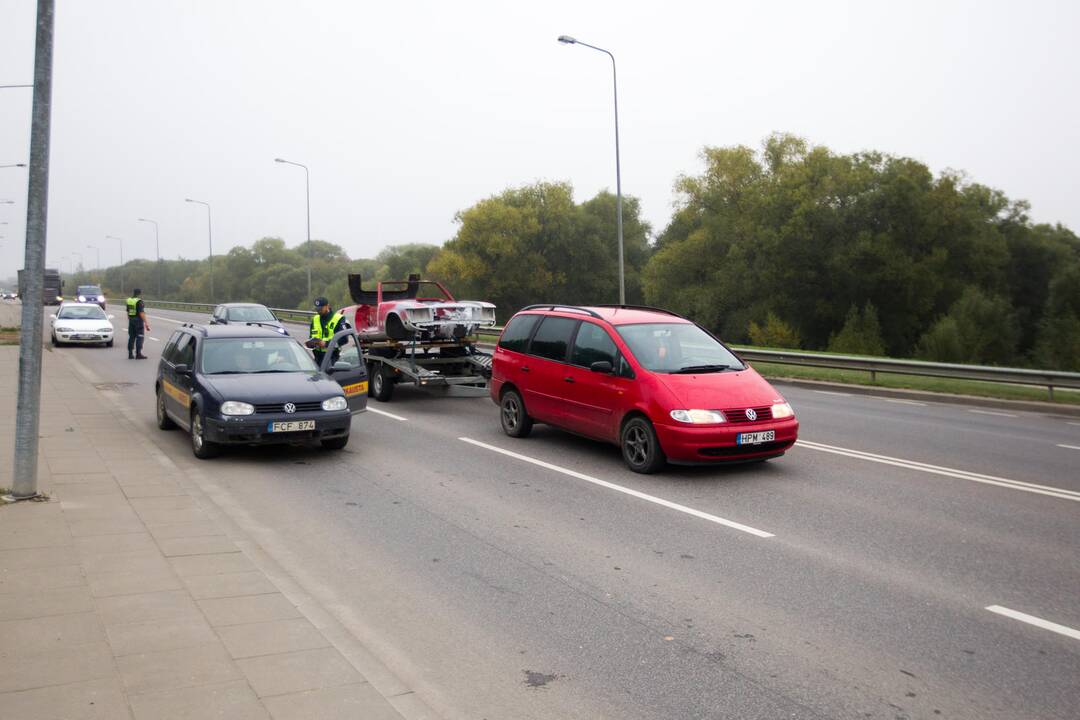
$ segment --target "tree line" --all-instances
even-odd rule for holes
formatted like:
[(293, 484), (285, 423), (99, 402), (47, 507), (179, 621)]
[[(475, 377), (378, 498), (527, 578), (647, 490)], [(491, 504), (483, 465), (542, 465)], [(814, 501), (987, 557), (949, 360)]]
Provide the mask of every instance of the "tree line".
[[(1063, 225), (1033, 224), (1027, 205), (951, 170), (934, 175), (923, 162), (878, 152), (839, 154), (791, 135), (772, 135), (759, 147), (705, 147), (702, 173), (677, 178), (674, 216), (658, 234), (640, 217), (639, 200), (623, 198), (626, 301), (664, 307), (686, 315), (733, 343), (958, 362), (1080, 370), (1080, 238)], [(319, 240), (290, 248), (279, 238), (264, 238), (214, 258), (215, 302), (249, 300), (277, 307), (309, 307), (305, 270), (310, 260), (314, 293), (328, 296), (337, 307), (350, 303), (345, 275), (358, 271), (366, 279), (402, 279), (412, 271), (445, 282), (457, 297), (494, 301), (503, 320), (525, 305), (543, 302), (582, 304), (618, 301), (615, 195), (605, 191), (579, 204), (568, 182), (539, 182), (505, 190), (456, 214), (457, 233), (441, 246), (424, 244), (390, 246), (373, 258), (352, 259), (337, 245)], [(132, 261), (124, 265), (125, 287), (141, 286), (148, 297), (157, 297), (157, 272), (162, 274), (162, 298), (203, 303), (210, 297), (208, 260)], [(119, 267), (105, 270), (102, 282), (110, 289), (119, 287)], [(81, 282), (89, 276), (81, 272), (68, 281)]]

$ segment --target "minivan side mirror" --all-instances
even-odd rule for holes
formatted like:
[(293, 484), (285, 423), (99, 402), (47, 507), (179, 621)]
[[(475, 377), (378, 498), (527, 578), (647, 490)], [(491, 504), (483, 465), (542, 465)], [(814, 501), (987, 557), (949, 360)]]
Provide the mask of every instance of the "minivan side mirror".
[(590, 371), (599, 373), (610, 374), (613, 370), (612, 362), (607, 361), (595, 361), (590, 366)]
[(178, 375), (190, 375), (190, 367), (186, 364), (181, 363), (174, 366), (174, 372)]

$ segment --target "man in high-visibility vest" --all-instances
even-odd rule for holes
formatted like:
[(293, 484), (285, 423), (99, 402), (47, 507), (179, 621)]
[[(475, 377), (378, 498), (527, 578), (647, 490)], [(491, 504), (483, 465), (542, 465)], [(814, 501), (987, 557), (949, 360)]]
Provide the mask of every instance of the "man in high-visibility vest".
[(149, 333), (150, 327), (145, 312), (144, 301), (140, 298), (141, 289), (135, 288), (131, 296), (125, 300), (128, 320), (128, 359), (148, 359), (142, 352), (144, 341), (144, 330)]
[(324, 349), (337, 331), (350, 327), (342, 312), (333, 310), (327, 298), (319, 297), (313, 301), (317, 314), (312, 317), (309, 336), (307, 344), (312, 349), (315, 361), (320, 364), (325, 353)]

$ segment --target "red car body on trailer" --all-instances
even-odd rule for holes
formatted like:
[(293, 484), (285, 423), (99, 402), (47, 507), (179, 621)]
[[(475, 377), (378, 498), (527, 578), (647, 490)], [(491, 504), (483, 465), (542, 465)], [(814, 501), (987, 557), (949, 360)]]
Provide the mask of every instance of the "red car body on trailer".
[(475, 333), (479, 327), (492, 327), (495, 323), (495, 307), (492, 303), (477, 301), (457, 301), (440, 282), (420, 280), (419, 275), (410, 275), (407, 280), (379, 281), (374, 290), (364, 290), (359, 274), (349, 274), (348, 279), (351, 297), (356, 304), (342, 309), (344, 313), (364, 342), (415, 340), (421, 342), (459, 341)]

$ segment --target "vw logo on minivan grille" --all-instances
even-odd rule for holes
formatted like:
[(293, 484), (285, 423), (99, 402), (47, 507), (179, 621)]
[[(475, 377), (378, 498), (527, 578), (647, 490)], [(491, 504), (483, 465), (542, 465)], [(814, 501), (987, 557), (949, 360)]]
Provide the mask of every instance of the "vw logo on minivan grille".
[(745, 412), (746, 419), (750, 421), (755, 421), (757, 418), (757, 412), (753, 408), (748, 408)]

